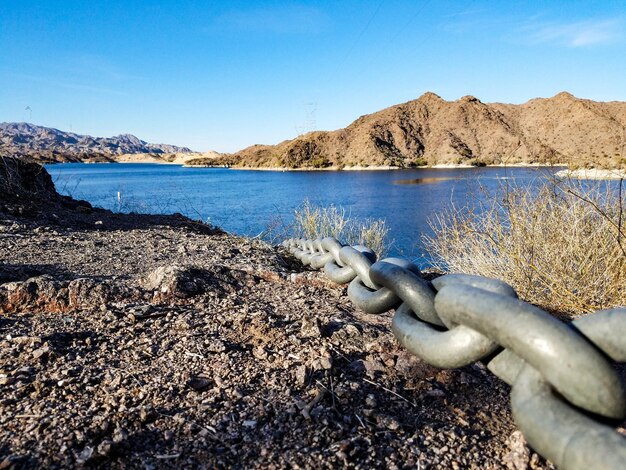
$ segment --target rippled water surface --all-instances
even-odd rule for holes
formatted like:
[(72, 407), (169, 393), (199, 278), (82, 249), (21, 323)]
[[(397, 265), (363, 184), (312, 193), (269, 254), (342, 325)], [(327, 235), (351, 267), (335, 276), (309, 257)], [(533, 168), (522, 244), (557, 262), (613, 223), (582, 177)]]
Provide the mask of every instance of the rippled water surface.
[(393, 253), (419, 259), (422, 255), (420, 247), (420, 234), (429, 233), (428, 219), (452, 203), (461, 207), (466, 201), (482, 197), (482, 190), (494, 191), (501, 184), (536, 185), (555, 169), (514, 168), (424, 169), (389, 171), (297, 172), (246, 171), (212, 168), (185, 168), (175, 165), (139, 164), (59, 164), (47, 166), (59, 192), (90, 201), (93, 205), (114, 210), (162, 213), (180, 212), (191, 217), (211, 222), (232, 233), (255, 236), (264, 231), (271, 223), (279, 218), (286, 223), (290, 221), (294, 209), (307, 199), (316, 204), (343, 206), (353, 216), (359, 218), (384, 218), (389, 226), (391, 237), (395, 240)]

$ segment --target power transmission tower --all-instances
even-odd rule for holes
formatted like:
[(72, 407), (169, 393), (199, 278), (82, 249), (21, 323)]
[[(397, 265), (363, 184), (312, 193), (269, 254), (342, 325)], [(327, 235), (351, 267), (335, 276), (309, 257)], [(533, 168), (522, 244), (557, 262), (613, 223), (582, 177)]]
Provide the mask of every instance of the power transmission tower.
[(317, 130), (316, 121), (317, 102), (308, 102), (308, 103), (304, 103), (305, 111), (304, 133), (311, 132)]
[(317, 102), (308, 102), (303, 104), (304, 110), (304, 123), (300, 125), (294, 123), (294, 127), (297, 135), (298, 136), (317, 130), (316, 120)]

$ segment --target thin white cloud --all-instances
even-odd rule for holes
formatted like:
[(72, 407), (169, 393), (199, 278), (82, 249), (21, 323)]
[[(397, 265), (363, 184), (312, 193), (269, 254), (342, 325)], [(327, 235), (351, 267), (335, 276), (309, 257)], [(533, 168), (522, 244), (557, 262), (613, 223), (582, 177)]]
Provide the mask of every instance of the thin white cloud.
[(490, 9), (482, 8), (480, 9), (470, 9), (458, 12), (453, 12), (444, 16), (444, 20), (440, 25), (443, 30), (455, 34), (474, 34), (478, 31), (498, 31), (504, 29), (510, 29), (517, 25), (517, 19), (507, 16), (501, 15)]
[(218, 17), (208, 31), (223, 30), (230, 30), (260, 33), (289, 34), (308, 34), (317, 33), (323, 30), (329, 20), (324, 12), (317, 8), (298, 4), (287, 4), (273, 7), (230, 11)]
[(474, 34), (478, 31), (490, 31), (496, 34), (501, 34), (504, 40), (533, 45), (540, 45), (549, 44), (558, 46), (575, 48), (590, 47), (614, 44), (623, 41), (626, 37), (626, 20), (623, 16), (611, 18), (604, 18), (576, 21), (550, 21), (545, 14), (540, 13), (527, 18), (521, 22), (516, 17), (498, 15), (493, 12), (477, 9), (471, 9), (448, 15), (447, 20), (442, 25), (443, 29), (454, 34)]
[(128, 93), (116, 90), (88, 85), (76, 84), (75, 83), (51, 82), (51, 84), (64, 88), (75, 90), (78, 90), (110, 95), (121, 96), (128, 96)]
[(95, 86), (50, 79), (46, 77), (16, 73), (9, 73), (8, 75), (20, 79), (40, 83), (46, 85), (73, 90), (84, 91), (101, 94), (119, 96), (128, 96), (128, 93), (117, 90)]
[(119, 81), (141, 79), (142, 77), (130, 74), (123, 70), (117, 65), (112, 62), (105, 57), (93, 54), (80, 54), (80, 55), (68, 58), (68, 62), (65, 67), (76, 73), (85, 74), (96, 74), (98, 77), (108, 79), (112, 81)]
[(591, 20), (568, 23), (551, 23), (529, 24), (524, 30), (527, 40), (532, 44), (553, 44), (571, 47), (587, 47), (612, 44), (618, 42), (624, 38), (624, 21), (621, 19), (604, 19), (602, 20)]
[(489, 13), (491, 11), (486, 8), (471, 8), (455, 12), (454, 11), (443, 15), (444, 18), (459, 18), (476, 16), (476, 15)]

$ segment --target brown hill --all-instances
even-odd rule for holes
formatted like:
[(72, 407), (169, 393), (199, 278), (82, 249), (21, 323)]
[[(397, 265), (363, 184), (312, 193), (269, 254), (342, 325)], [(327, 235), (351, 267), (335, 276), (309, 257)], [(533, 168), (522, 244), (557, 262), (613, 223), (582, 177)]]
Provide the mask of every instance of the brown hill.
[(188, 148), (165, 144), (152, 144), (139, 139), (133, 135), (125, 134), (107, 138), (76, 134), (55, 129), (26, 123), (0, 123), (0, 156), (13, 156), (44, 163), (65, 162), (96, 161), (116, 161), (120, 156), (128, 154), (151, 154), (155, 160), (168, 161), (172, 154), (192, 152)]
[(590, 165), (610, 167), (625, 166), (624, 143), (626, 136), (626, 102), (597, 102), (577, 98), (564, 92), (551, 98), (531, 100), (521, 105), (495, 103), (484, 103), (472, 96), (466, 96), (454, 101), (446, 101), (434, 93), (426, 93), (418, 99), (363, 116), (344, 129), (328, 132), (312, 132), (276, 145), (256, 145), (229, 156), (226, 163), (241, 167), (267, 167), (312, 168), (355, 166), (389, 166), (406, 167), (441, 164), (456, 164), (567, 163), (573, 166)]

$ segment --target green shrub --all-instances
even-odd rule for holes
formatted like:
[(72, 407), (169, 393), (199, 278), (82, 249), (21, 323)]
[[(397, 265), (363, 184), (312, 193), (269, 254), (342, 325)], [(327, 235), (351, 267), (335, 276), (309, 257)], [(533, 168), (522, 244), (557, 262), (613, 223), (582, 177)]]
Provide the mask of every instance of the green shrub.
[(314, 168), (325, 168), (331, 166), (331, 162), (325, 157), (320, 156), (313, 158), (311, 161), (311, 166)]

